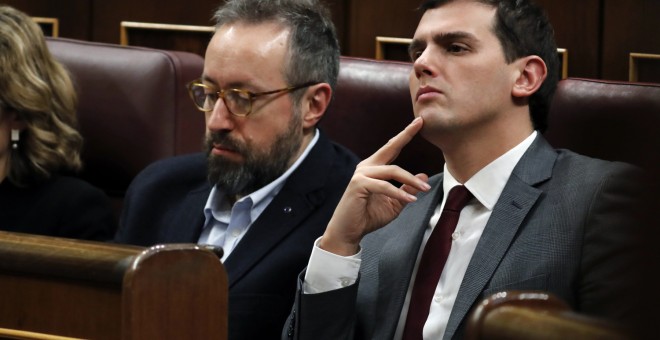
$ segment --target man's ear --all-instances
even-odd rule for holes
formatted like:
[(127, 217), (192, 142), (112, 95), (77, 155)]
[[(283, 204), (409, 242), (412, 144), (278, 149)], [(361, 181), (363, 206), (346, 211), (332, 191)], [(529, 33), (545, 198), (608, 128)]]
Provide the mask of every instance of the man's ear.
[(529, 97), (537, 91), (541, 86), (547, 75), (547, 69), (544, 61), (539, 56), (532, 55), (516, 60), (515, 62), (519, 71), (512, 90), (512, 95), (518, 98)]
[(318, 83), (320, 84), (313, 85), (308, 88), (302, 102), (303, 122), (303, 128), (307, 129), (314, 127), (323, 116), (330, 102), (332, 95), (332, 90), (329, 84), (325, 83)]

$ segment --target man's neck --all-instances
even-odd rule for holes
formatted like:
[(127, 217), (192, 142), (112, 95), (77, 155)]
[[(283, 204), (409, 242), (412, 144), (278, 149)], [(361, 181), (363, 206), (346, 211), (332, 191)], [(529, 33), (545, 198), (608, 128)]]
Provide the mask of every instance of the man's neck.
[(447, 167), (452, 174), (460, 183), (464, 183), (480, 170), (505, 153), (519, 144), (533, 132), (531, 125), (526, 126), (523, 124), (503, 129), (493, 129), (492, 127), (487, 131), (475, 131), (475, 133), (468, 133), (458, 134), (448, 143), (441, 148), (444, 156)]

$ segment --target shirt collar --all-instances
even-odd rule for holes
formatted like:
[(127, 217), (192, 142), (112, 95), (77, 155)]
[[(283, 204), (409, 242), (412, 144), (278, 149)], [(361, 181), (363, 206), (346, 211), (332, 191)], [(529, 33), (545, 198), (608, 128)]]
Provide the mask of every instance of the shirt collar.
[[(239, 199), (236, 203), (248, 200), (252, 202), (251, 220), (254, 221), (270, 202), (274, 196), (278, 194), (288, 178), (299, 166), (306, 157), (317, 142), (319, 138), (319, 132), (316, 128), (314, 137), (306, 148), (290, 168), (279, 177), (267, 185), (250, 194)], [(214, 185), (210, 193), (204, 208), (204, 212), (207, 222), (212, 215), (217, 220), (222, 222), (229, 223), (229, 219), (231, 214), (231, 207), (223, 191)]]
[[(488, 209), (492, 210), (503, 190), (514, 168), (537, 136), (537, 131), (533, 131), (530, 135), (520, 143), (481, 169), (464, 184), (477, 200)], [(461, 184), (450, 174), (445, 163), (444, 167), (443, 188), (445, 198), (453, 186)]]

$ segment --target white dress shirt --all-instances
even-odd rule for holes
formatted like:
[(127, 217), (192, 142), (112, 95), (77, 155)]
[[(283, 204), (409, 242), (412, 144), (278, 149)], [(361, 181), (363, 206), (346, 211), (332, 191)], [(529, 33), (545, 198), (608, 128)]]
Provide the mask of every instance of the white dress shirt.
[(317, 129), (312, 140), (302, 154), (291, 167), (275, 180), (262, 188), (238, 200), (231, 206), (224, 192), (216, 186), (212, 188), (204, 208), (205, 224), (197, 244), (209, 244), (222, 247), (223, 253), (222, 262), (224, 262), (247, 232), (252, 224), (266, 208), (284, 185), (289, 176), (293, 173), (307, 156), (320, 137)]
[[(451, 249), (432, 300), (429, 315), (423, 331), (423, 339), (440, 339), (443, 335), (460, 286), (474, 251), (495, 205), (515, 166), (536, 137), (537, 132), (535, 131), (519, 144), (480, 170), (463, 185), (475, 196), (461, 212), (453, 238)], [(347, 257), (339, 256), (320, 249), (317, 240), (311, 255), (306, 274), (303, 289), (305, 294), (319, 293), (347, 286), (356, 282), (359, 271), (361, 253)], [(417, 260), (394, 338), (401, 339), (406, 318), (415, 275), (425, 245), (435, 225), (439, 219), (449, 190), (459, 184), (447, 169), (445, 164), (443, 182), (443, 199), (437, 207), (427, 226), (422, 245), (418, 252)]]

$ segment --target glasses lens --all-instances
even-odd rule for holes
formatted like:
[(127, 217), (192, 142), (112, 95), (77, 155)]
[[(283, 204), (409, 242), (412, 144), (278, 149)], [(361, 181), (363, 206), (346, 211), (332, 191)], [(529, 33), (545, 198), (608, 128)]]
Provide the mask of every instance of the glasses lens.
[(212, 111), (216, 102), (218, 99), (217, 92), (209, 92), (207, 93), (202, 93), (203, 97), (204, 98), (200, 98), (201, 103), (202, 103), (201, 107), (206, 111)]
[(206, 87), (200, 84), (192, 84), (190, 88), (191, 97), (197, 107), (203, 110), (209, 110), (209, 101), (211, 110), (214, 102), (211, 102), (208, 97), (212, 94)]
[(229, 110), (235, 115), (244, 116), (250, 113), (251, 107), (251, 103), (250, 94), (246, 91), (232, 89), (225, 92), (225, 102)]

